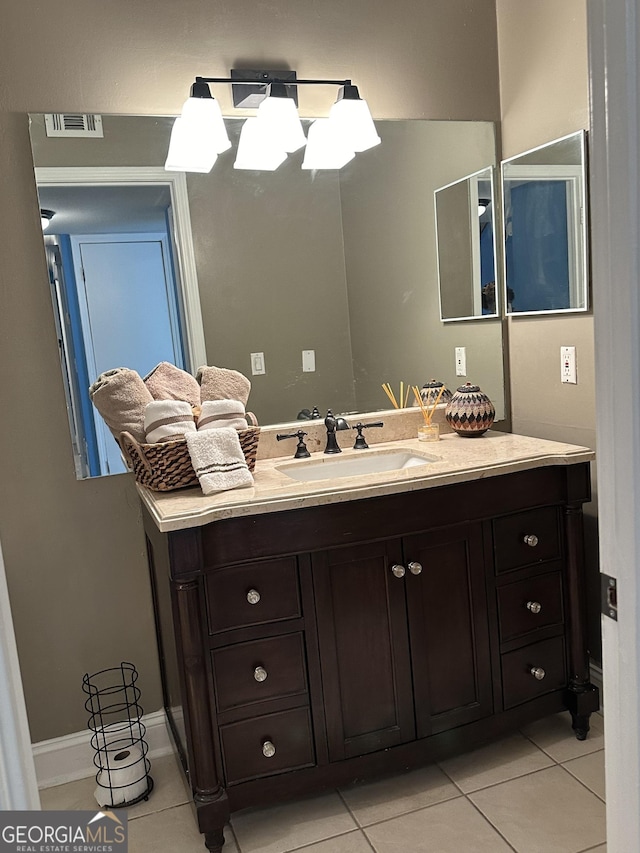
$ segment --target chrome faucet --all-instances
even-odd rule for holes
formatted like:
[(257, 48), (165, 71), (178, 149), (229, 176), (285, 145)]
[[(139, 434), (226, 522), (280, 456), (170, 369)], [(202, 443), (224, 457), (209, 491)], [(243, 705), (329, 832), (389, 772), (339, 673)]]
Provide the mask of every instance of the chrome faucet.
[(336, 431), (350, 429), (349, 425), (344, 418), (334, 416), (331, 410), (328, 410), (324, 421), (327, 431), (327, 441), (324, 454), (334, 454), (342, 452), (338, 444), (336, 436)]

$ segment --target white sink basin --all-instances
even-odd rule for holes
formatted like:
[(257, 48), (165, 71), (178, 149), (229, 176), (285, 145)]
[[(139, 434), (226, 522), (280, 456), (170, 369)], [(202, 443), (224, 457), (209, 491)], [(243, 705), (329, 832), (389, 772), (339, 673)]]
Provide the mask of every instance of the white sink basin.
[(438, 457), (420, 454), (410, 450), (378, 451), (363, 450), (359, 455), (337, 456), (328, 455), (318, 459), (302, 460), (278, 466), (277, 470), (295, 480), (304, 482), (382, 473), (427, 465), (438, 460)]

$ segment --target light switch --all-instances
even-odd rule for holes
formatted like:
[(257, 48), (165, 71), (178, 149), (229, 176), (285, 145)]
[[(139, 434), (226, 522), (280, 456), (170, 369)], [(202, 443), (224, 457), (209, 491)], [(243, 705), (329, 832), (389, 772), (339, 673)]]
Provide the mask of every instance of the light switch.
[(302, 366), (303, 372), (315, 372), (315, 350), (303, 350), (302, 353)]
[(251, 369), (252, 375), (262, 375), (266, 374), (266, 369), (265, 364), (264, 353), (259, 352), (257, 353), (251, 353), (250, 357), (251, 359)]
[(466, 363), (466, 347), (455, 347), (455, 358), (456, 376), (467, 376)]
[(576, 355), (576, 348), (573, 346), (561, 346), (561, 379), (562, 383), (577, 384)]

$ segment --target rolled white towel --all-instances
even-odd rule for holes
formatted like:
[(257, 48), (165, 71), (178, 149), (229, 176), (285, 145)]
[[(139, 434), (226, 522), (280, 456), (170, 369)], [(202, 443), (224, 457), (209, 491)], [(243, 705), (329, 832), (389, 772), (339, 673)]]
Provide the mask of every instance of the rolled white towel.
[(221, 400), (202, 401), (201, 412), (196, 424), (199, 431), (204, 430), (216, 429), (224, 427), (232, 427), (239, 430), (243, 430), (248, 428), (244, 403), (237, 400), (225, 399)]
[(240, 443), (237, 430), (227, 427), (221, 428), (187, 433), (185, 437), (193, 468), (199, 480), (203, 493), (207, 495), (240, 487), (252, 486), (254, 478), (248, 468)]
[(146, 440), (147, 444), (180, 439), (188, 433), (196, 431), (191, 404), (185, 401), (167, 400), (157, 400), (147, 404), (144, 411), (144, 421)]

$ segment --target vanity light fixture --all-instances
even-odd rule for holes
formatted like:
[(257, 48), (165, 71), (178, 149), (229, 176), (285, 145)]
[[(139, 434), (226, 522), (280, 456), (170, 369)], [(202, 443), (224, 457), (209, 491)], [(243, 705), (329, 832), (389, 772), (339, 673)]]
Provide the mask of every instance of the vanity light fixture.
[(43, 232), (49, 227), (51, 220), (55, 214), (55, 211), (48, 209), (40, 209), (41, 225)]
[(491, 199), (482, 198), (478, 198), (478, 216), (482, 216), (484, 214), (491, 203)]
[(296, 79), (295, 72), (262, 72), (244, 72), (233, 70), (230, 78), (196, 77), (191, 93), (173, 127), (165, 168), (170, 170), (204, 172), (210, 171), (219, 155), (231, 146), (217, 101), (211, 95), (209, 84), (225, 83), (233, 85), (235, 103), (241, 102), (235, 97), (236, 87), (249, 86), (260, 91), (257, 116), (247, 119), (241, 131), (235, 169), (275, 170), (286, 158), (287, 154), (295, 152), (307, 144), (297, 109), (297, 85), (335, 85), (340, 87), (337, 101), (331, 108), (328, 118), (314, 121), (309, 134), (309, 150), (305, 151), (304, 169), (339, 169), (358, 153), (381, 143), (368, 107), (351, 80)]

